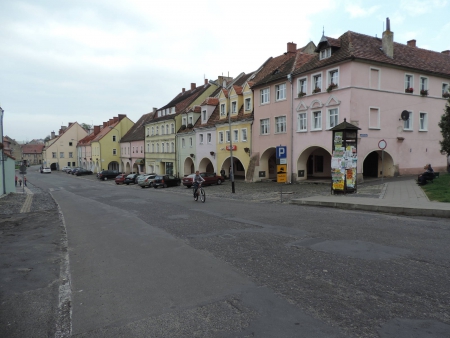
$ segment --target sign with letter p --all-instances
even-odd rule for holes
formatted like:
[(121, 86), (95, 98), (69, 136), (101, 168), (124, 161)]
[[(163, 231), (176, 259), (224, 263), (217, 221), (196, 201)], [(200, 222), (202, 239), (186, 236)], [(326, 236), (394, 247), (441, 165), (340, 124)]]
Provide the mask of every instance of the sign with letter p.
[(277, 146), (276, 149), (276, 158), (278, 159), (282, 159), (287, 157), (287, 147), (285, 146)]

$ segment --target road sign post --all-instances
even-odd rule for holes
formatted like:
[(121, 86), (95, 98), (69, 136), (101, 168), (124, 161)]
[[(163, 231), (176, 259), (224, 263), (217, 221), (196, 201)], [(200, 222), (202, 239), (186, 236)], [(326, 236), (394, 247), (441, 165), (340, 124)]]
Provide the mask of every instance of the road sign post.
[(382, 170), (381, 169), (382, 174), (382, 183), (383, 185), (384, 177), (384, 150), (387, 146), (387, 142), (383, 139), (379, 141), (378, 146), (382, 151), (382, 166), (381, 164)]

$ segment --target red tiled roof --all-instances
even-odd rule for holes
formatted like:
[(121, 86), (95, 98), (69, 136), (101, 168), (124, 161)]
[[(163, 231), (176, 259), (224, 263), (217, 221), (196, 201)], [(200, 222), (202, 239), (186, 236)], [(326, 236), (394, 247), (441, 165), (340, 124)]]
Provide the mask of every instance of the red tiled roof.
[(206, 98), (200, 105), (200, 106), (209, 105), (217, 106), (219, 103), (219, 102), (218, 98), (210, 97)]
[(152, 120), (155, 113), (154, 112), (150, 112), (141, 116), (141, 117), (129, 130), (122, 138), (120, 141), (121, 143), (124, 142), (141, 141), (145, 139), (145, 130), (144, 126)]
[(26, 144), (22, 146), (22, 151), (24, 154), (35, 153), (42, 153), (44, 146), (44, 144)]

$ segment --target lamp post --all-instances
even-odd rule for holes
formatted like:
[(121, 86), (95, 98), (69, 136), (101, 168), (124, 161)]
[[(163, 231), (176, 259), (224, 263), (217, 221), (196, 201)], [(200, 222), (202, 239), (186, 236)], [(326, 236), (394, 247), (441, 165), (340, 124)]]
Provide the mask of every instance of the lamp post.
[(229, 95), (227, 92), (228, 98), (228, 112), (229, 132), (230, 152), (230, 159), (231, 163), (230, 168), (230, 174), (232, 185), (232, 193), (235, 193), (235, 189), (234, 172), (233, 153), (232, 147), (233, 149), (232, 141), (231, 122), (231, 118), (230, 99)]
[(3, 194), (6, 194), (5, 177), (5, 168), (4, 163), (5, 159), (4, 155), (3, 136), (3, 117), (4, 111), (0, 106), (0, 127), (1, 125), (0, 132), (0, 142), (2, 145), (1, 153), (2, 173), (3, 190)]

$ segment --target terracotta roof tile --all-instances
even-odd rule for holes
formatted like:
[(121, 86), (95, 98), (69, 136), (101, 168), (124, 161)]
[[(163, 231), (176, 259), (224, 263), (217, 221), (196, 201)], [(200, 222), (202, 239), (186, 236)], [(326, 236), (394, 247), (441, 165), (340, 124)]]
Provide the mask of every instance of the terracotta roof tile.
[(145, 139), (145, 127), (144, 129), (145, 124), (146, 124), (151, 121), (154, 115), (154, 111), (149, 113), (145, 114), (136, 122), (122, 138), (120, 142), (125, 142), (140, 141)]
[(44, 144), (26, 144), (22, 146), (22, 153), (26, 154), (31, 153), (42, 153), (43, 147), (44, 149)]

